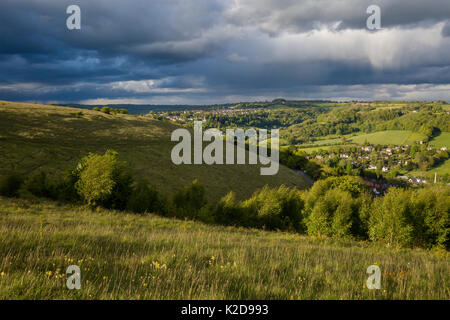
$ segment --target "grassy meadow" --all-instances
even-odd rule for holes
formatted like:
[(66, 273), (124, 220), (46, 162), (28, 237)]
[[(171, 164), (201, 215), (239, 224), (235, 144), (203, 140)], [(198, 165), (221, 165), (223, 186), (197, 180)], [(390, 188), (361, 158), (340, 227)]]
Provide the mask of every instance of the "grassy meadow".
[[(387, 248), (364, 242), (312, 238), (295, 234), (206, 225), (196, 222), (164, 218), (151, 215), (140, 215), (100, 210), (93, 212), (87, 208), (59, 204), (42, 200), (24, 200), (0, 198), (0, 299), (296, 299), (450, 299), (450, 273), (448, 252)], [(379, 265), (382, 273), (380, 290), (368, 290), (365, 285), (367, 267), (373, 264)], [(81, 267), (81, 290), (66, 289), (66, 267), (74, 264)]]
[(435, 148), (449, 147), (450, 145), (450, 132), (442, 132), (437, 136), (435, 137), (431, 140), (430, 145)]
[(114, 149), (135, 170), (136, 176), (145, 177), (164, 194), (171, 195), (177, 190), (197, 179), (204, 185), (207, 191), (207, 197), (211, 200), (217, 200), (231, 190), (235, 191), (239, 198), (247, 198), (257, 189), (265, 185), (278, 186), (282, 184), (304, 188), (310, 186), (301, 177), (282, 165), (277, 175), (271, 176), (260, 176), (260, 165), (174, 165), (170, 159), (171, 150), (175, 143), (170, 141), (172, 131), (179, 127), (170, 123), (150, 119), (149, 117), (122, 114), (112, 115), (94, 111), (74, 108), (0, 101), (0, 177), (13, 172), (29, 175), (39, 170), (45, 170), (56, 175), (76, 165), (79, 159), (91, 152), (103, 153), (108, 149)]
[(411, 145), (415, 143), (415, 141), (419, 141), (424, 139), (424, 135), (419, 133), (405, 130), (387, 130), (371, 133), (358, 135), (351, 138), (350, 140), (354, 143), (358, 144), (362, 144), (366, 141), (371, 144), (390, 145)]

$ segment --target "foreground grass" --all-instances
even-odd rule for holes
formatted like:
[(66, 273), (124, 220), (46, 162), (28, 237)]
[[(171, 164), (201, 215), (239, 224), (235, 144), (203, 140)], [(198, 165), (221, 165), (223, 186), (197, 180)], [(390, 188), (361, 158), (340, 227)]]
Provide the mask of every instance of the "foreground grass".
[[(292, 234), (212, 226), (194, 222), (163, 218), (150, 215), (144, 216), (104, 211), (93, 212), (79, 207), (59, 206), (52, 202), (0, 199), (0, 299), (7, 299), (449, 299), (449, 258), (446, 252), (439, 253), (420, 250), (375, 247), (366, 243), (314, 239)], [(372, 291), (366, 288), (366, 268), (375, 262), (382, 270), (381, 290)], [(82, 290), (67, 290), (65, 269), (72, 264), (81, 266)]]

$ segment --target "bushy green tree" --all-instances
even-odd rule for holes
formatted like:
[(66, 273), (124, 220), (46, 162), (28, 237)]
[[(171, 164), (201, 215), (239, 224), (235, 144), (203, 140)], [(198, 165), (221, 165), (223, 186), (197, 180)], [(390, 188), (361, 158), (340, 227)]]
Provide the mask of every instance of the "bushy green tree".
[(337, 189), (332, 189), (327, 191), (323, 197), (317, 202), (315, 204), (312, 211), (307, 220), (307, 232), (311, 235), (323, 235), (331, 237), (347, 237), (352, 235), (351, 232), (353, 221), (354, 210), (353, 205), (354, 200), (349, 192)]
[(112, 150), (107, 150), (104, 155), (95, 154), (91, 154), (81, 159), (76, 169), (76, 174), (79, 178), (75, 185), (76, 190), (80, 196), (88, 205), (93, 207), (98, 206), (102, 206), (107, 208), (124, 209), (132, 190), (132, 184), (133, 180), (130, 172), (127, 168), (125, 162), (119, 160), (118, 153)]
[(57, 191), (54, 184), (54, 181), (50, 180), (47, 173), (41, 170), (31, 175), (25, 180), (24, 185), (24, 189), (29, 192), (36, 197), (55, 198), (55, 194)]
[(243, 208), (247, 211), (246, 214), (248, 219), (255, 221), (256, 226), (263, 226), (269, 229), (273, 230), (277, 229), (282, 230), (289, 230), (301, 232), (304, 232), (304, 228), (302, 214), (304, 203), (301, 197), (301, 192), (294, 188), (289, 188), (283, 185), (278, 188), (274, 188), (272, 189), (266, 186), (256, 191), (250, 199), (246, 200), (243, 204)]
[(109, 114), (111, 113), (111, 108), (104, 106), (106, 107), (103, 107), (99, 110), (104, 113)]
[(152, 188), (146, 180), (141, 180), (134, 187), (127, 204), (127, 209), (137, 213), (156, 213), (164, 215), (167, 214), (167, 205), (166, 201), (159, 193), (156, 189)]
[(76, 189), (76, 183), (79, 178), (79, 173), (76, 169), (74, 170), (68, 170), (63, 174), (62, 178), (55, 182), (55, 190), (56, 199), (67, 202), (77, 202), (81, 199)]
[(414, 241), (414, 215), (411, 206), (411, 191), (395, 188), (391, 188), (384, 197), (375, 200), (372, 207), (372, 213), (369, 224), (369, 236), (372, 241), (379, 241), (388, 245), (411, 246)]
[(196, 178), (190, 185), (185, 187), (177, 192), (174, 197), (173, 202), (175, 206), (175, 210), (174, 215), (178, 216), (194, 218), (198, 216), (201, 208), (206, 205), (207, 201), (204, 187)]
[(343, 176), (341, 177), (331, 177), (321, 180), (315, 182), (313, 186), (305, 195), (305, 214), (308, 216), (311, 212), (315, 204), (320, 198), (324, 196), (327, 191), (331, 189), (337, 189), (349, 192), (353, 198), (359, 197), (363, 193), (368, 194), (369, 189), (364, 183), (362, 179), (358, 177), (348, 176)]
[(241, 205), (236, 199), (236, 194), (233, 192), (229, 192), (228, 194), (221, 198), (219, 202), (213, 207), (211, 211), (215, 222), (222, 224), (235, 225), (241, 225), (245, 226), (249, 224), (246, 217), (245, 212)]
[(21, 186), (22, 186), (23, 180), (22, 176), (18, 174), (12, 173), (0, 180), (0, 195), (8, 197), (14, 197), (18, 196), (18, 193)]
[(412, 205), (415, 212), (414, 216), (417, 231), (415, 239), (417, 244), (427, 247), (440, 247), (449, 249), (450, 245), (450, 220), (449, 216), (450, 206), (450, 188), (443, 186), (430, 186), (416, 190), (412, 199)]
[(352, 237), (360, 239), (367, 238), (368, 220), (370, 212), (370, 207), (372, 200), (367, 187), (360, 178), (349, 176), (341, 177), (330, 177), (326, 179), (317, 181), (309, 191), (304, 195), (305, 205), (304, 215), (308, 234), (338, 237)]

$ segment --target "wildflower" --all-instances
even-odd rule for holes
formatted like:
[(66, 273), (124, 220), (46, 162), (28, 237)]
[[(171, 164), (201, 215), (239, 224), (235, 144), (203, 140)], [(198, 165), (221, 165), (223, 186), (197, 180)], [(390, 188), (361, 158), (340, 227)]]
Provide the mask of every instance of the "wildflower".
[(0, 274), (1, 277), (4, 277), (6, 274), (3, 270)]

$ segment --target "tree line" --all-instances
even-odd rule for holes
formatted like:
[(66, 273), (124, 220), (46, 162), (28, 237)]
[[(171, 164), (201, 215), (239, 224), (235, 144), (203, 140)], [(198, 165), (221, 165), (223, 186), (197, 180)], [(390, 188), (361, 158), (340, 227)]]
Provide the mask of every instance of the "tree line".
[(77, 165), (60, 178), (52, 178), (46, 173), (42, 171), (27, 178), (13, 173), (0, 181), (0, 195), (11, 197), (28, 196), (43, 197), (71, 203), (83, 203), (92, 208), (101, 207), (138, 213), (153, 213), (168, 217), (195, 219), (206, 223), (295, 232), (312, 236), (373, 241), (392, 246), (433, 248), (434, 247), (449, 249), (450, 227), (449, 215), (450, 203), (450, 187), (443, 185), (435, 185), (418, 188), (390, 188), (384, 196), (373, 197), (367, 185), (358, 177), (349, 176), (331, 177), (317, 181), (308, 191), (284, 186), (273, 188), (266, 186), (258, 190), (248, 199), (238, 200), (234, 192), (229, 193), (216, 202), (207, 202), (205, 187), (197, 180), (177, 191), (170, 197), (161, 194), (148, 180), (135, 178), (126, 162), (120, 160), (117, 152), (109, 150), (102, 154), (90, 154), (82, 158)]

